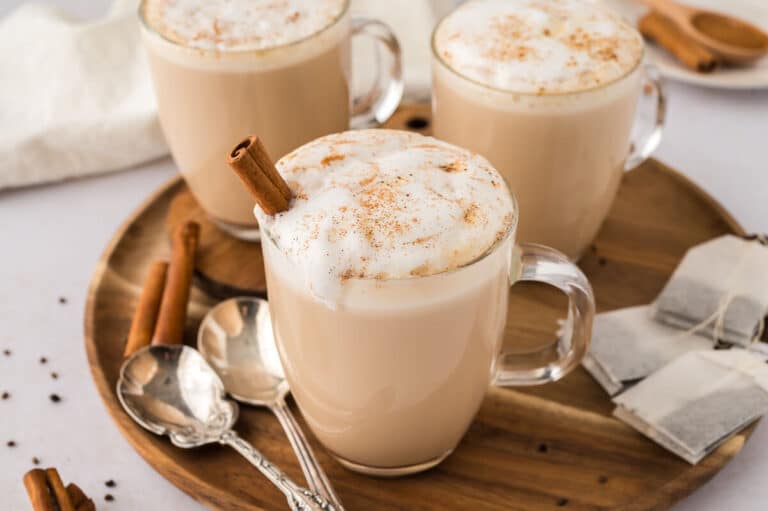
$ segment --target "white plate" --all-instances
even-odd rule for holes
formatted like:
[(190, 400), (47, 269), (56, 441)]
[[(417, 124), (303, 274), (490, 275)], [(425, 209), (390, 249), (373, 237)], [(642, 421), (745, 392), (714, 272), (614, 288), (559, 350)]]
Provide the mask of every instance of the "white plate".
[[(663, 49), (651, 43), (648, 47), (647, 56), (648, 60), (656, 65), (664, 76), (670, 79), (713, 88), (740, 89), (768, 88), (768, 57), (764, 57), (752, 66), (740, 68), (720, 68), (709, 74), (693, 72), (681, 64)], [(768, 31), (768, 0), (685, 0), (688, 4), (727, 13), (744, 19)], [(605, 0), (605, 3), (616, 9), (624, 17), (636, 26), (639, 19), (647, 10), (640, 0)]]

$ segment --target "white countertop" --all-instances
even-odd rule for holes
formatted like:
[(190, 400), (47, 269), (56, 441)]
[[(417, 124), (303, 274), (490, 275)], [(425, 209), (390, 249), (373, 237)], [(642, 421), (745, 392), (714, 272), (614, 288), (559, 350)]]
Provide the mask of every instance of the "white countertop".
[[(105, 412), (90, 378), (84, 350), (82, 326), (86, 293), (93, 268), (111, 235), (142, 199), (175, 173), (174, 163), (167, 159), (116, 174), (21, 190), (0, 192), (0, 282), (4, 282), (0, 300), (0, 390), (10, 392), (10, 399), (0, 400), (0, 486), (4, 495), (2, 507), (13, 511), (29, 509), (21, 478), (37, 456), (43, 466), (57, 466), (66, 482), (75, 481), (96, 501), (100, 509), (119, 511), (182, 509), (204, 509), (156, 474), (128, 445)], [(768, 165), (766, 161), (768, 138), (768, 92), (731, 92), (700, 89), (668, 83), (669, 113), (664, 141), (656, 156), (693, 179), (722, 203), (748, 231), (768, 232)], [(674, 508), (678, 511), (764, 510), (768, 501), (768, 422), (762, 423), (742, 453), (709, 483)], [(103, 13), (107, 2), (59, 2), (82, 15)], [(0, 5), (0, 17), (21, 1), (11, 0)], [(56, 405), (48, 399), (51, 393), (59, 394), (63, 400)], [(104, 487), (107, 479), (116, 480), (117, 488)], [(107, 492), (115, 496), (114, 502), (103, 501)], [(10, 439), (18, 444), (12, 449), (5, 445)], [(60, 376), (55, 380), (49, 376), (53, 370)], [(6, 349), (13, 351), (9, 357), (1, 352)], [(47, 364), (38, 362), (44, 356)]]

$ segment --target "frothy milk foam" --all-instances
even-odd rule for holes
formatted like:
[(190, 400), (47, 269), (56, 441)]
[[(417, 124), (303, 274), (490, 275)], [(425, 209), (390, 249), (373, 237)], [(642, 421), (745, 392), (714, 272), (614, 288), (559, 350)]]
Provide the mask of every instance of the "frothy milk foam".
[(330, 303), (337, 301), (345, 282), (351, 279), (387, 280), (432, 275), (457, 268), (479, 257), (506, 234), (514, 220), (514, 205), (505, 183), (486, 159), (478, 155), (432, 138), (402, 131), (384, 130), (361, 130), (330, 135), (311, 142), (281, 159), (276, 166), (296, 192), (289, 210), (273, 217), (264, 214), (257, 205), (255, 213), (263, 229), (290, 259), (302, 267), (308, 287), (316, 297)]
[(468, 428), (484, 397), (504, 333), (511, 266), (516, 207), (502, 178), (483, 157), (427, 136), (388, 130), (369, 130), (332, 134), (304, 146), (280, 160), (276, 165), (296, 195), (288, 211), (269, 217), (255, 210), (265, 233), (263, 241), (271, 313), (281, 359), (293, 393), (309, 425), (320, 441), (347, 467), (370, 473), (394, 475), (422, 470), (439, 462), (452, 451)]
[(343, 42), (349, 32), (349, 21), (343, 17), (350, 0), (286, 0), (278, 2), (267, 0), (145, 0), (142, 6), (142, 18), (152, 32), (146, 34), (152, 50), (165, 58), (185, 67), (203, 70), (229, 72), (249, 72), (266, 71), (292, 66), (332, 50)]
[(621, 77), (634, 67), (642, 54), (642, 43), (636, 31), (604, 7), (578, 0), (475, 0), (463, 5), (441, 22), (436, 32), (434, 42), (436, 51), (449, 67), (474, 81), (502, 90), (523, 93), (551, 94), (579, 91), (609, 83)]
[(333, 23), (345, 8), (347, 0), (152, 0), (145, 3), (144, 17), (153, 28), (167, 39), (184, 46), (210, 50), (234, 51), (251, 50), (261, 50), (289, 44), (307, 38)]

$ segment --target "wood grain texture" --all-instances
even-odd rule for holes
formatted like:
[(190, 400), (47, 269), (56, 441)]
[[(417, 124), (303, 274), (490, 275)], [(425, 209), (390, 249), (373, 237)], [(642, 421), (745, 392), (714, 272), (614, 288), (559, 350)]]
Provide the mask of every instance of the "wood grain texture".
[[(373, 479), (344, 470), (312, 438), (311, 442), (348, 510), (470, 510), (484, 511), (559, 509), (571, 510), (614, 509), (629, 511), (666, 509), (706, 482), (740, 451), (753, 428), (747, 428), (693, 468), (610, 416), (612, 402), (584, 370), (578, 369), (558, 383), (517, 390), (491, 388), (474, 423), (454, 454), (436, 469), (416, 476), (391, 480)], [(173, 447), (168, 440), (143, 431), (121, 409), (114, 391), (132, 311), (138, 300), (143, 279), (152, 261), (168, 255), (165, 219), (174, 197), (186, 187), (176, 178), (147, 200), (124, 224), (107, 248), (96, 269), (90, 287), (85, 322), (86, 347), (94, 381), (111, 416), (135, 449), (161, 474), (190, 495), (216, 510), (286, 510), (285, 498), (234, 452), (217, 445), (188, 451)], [(653, 159), (625, 176), (616, 202), (594, 245), (580, 263), (593, 285), (599, 311), (647, 303), (655, 297), (689, 246), (728, 232), (743, 234), (740, 227), (719, 205), (684, 178)], [(564, 299), (549, 288), (526, 284), (512, 288), (506, 347), (520, 349), (549, 340), (564, 309)], [(302, 473), (276, 419), (267, 411), (244, 406), (235, 429), (299, 482)], [(229, 264), (231, 275), (253, 282), (260, 278), (253, 245), (228, 244), (226, 250), (211, 244)], [(192, 294), (185, 341), (194, 344), (197, 323), (214, 300), (195, 287)], [(428, 118), (427, 106), (401, 108), (388, 126), (403, 127), (415, 115)], [(205, 223), (200, 245), (205, 244)]]

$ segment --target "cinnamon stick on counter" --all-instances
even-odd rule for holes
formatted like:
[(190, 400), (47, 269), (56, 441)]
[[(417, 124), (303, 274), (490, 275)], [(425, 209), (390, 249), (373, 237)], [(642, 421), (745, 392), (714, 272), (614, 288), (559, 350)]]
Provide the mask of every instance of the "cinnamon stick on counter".
[(56, 503), (49, 487), (46, 472), (41, 469), (33, 469), (25, 474), (23, 480), (25, 486), (34, 511), (56, 511)]
[(75, 507), (76, 511), (95, 511), (95, 505), (92, 499), (88, 498), (82, 490), (74, 483), (71, 483), (67, 485), (66, 489), (70, 496), (72, 503)]
[(707, 73), (713, 71), (718, 63), (716, 57), (708, 50), (687, 35), (673, 22), (658, 12), (652, 10), (638, 21), (638, 27), (643, 36), (654, 41), (672, 54), (682, 63), (695, 72)]
[(124, 357), (128, 357), (140, 349), (149, 345), (153, 337), (165, 286), (168, 267), (168, 263), (164, 261), (156, 261), (150, 268), (136, 309), (133, 317), (124, 352)]
[(34, 469), (26, 473), (23, 479), (34, 511), (95, 511), (95, 506), (92, 500), (85, 495), (80, 488), (71, 483), (65, 488), (57, 470), (53, 467), (45, 470)]
[(258, 204), (266, 214), (272, 215), (287, 210), (292, 196), (291, 191), (275, 167), (264, 146), (258, 137), (250, 136), (235, 146), (228, 156), (227, 161), (231, 168), (235, 171)]
[(194, 222), (188, 222), (178, 226), (173, 234), (171, 260), (169, 266), (153, 340), (152, 344), (178, 344), (182, 343), (195, 260), (195, 254), (199, 239), (200, 225)]
[(67, 491), (56, 469), (54, 468), (49, 468), (45, 470), (49, 486), (58, 504), (60, 511), (76, 511), (71, 500), (70, 495)]

